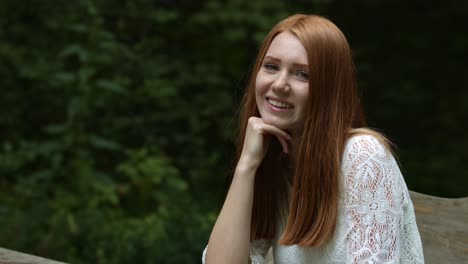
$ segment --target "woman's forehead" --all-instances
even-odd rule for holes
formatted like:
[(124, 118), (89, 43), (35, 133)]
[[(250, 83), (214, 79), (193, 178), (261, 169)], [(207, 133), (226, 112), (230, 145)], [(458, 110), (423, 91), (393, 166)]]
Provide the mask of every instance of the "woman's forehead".
[(265, 58), (273, 58), (277, 60), (293, 60), (297, 64), (302, 64), (307, 65), (308, 63), (307, 52), (305, 48), (297, 37), (293, 34), (289, 32), (282, 32), (275, 37), (272, 41), (265, 55)]

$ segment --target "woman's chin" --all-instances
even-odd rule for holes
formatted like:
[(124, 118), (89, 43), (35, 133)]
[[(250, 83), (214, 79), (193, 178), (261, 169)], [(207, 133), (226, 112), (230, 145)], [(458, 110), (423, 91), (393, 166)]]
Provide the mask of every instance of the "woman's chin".
[(284, 122), (280, 122), (277, 120), (273, 120), (266, 118), (262, 118), (264, 123), (278, 128), (284, 131), (293, 136), (294, 135), (298, 133), (300, 133), (300, 129), (299, 129), (292, 124), (291, 124)]
[(269, 125), (274, 126), (280, 129), (285, 130), (287, 130), (291, 127), (289, 126), (285, 122), (281, 122), (277, 120), (266, 118), (262, 118), (264, 123)]

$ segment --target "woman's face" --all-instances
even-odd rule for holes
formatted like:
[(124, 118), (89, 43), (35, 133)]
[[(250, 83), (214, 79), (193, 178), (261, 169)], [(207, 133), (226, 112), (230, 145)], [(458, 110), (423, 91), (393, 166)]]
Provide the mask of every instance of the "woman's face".
[(259, 112), (264, 122), (294, 134), (304, 127), (303, 126), (309, 90), (309, 79), (307, 52), (299, 39), (289, 32), (282, 32), (274, 38), (264, 58), (256, 79), (256, 101)]

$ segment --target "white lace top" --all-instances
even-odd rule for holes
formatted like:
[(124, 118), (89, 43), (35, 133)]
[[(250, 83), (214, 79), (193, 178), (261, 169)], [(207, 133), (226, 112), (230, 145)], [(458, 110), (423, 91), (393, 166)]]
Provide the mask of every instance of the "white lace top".
[[(376, 138), (370, 135), (358, 135), (349, 139), (346, 144), (342, 159), (343, 190), (339, 202), (339, 213), (336, 230), (334, 236), (326, 245), (319, 247), (304, 247), (296, 245), (288, 246), (278, 245), (279, 236), (283, 233), (283, 226), (279, 225), (274, 241), (259, 240), (251, 243), (250, 252), (252, 264), (264, 264), (266, 254), (271, 246), (273, 247), (273, 256), (275, 264), (317, 263), (424, 263), (421, 241), (417, 227), (413, 207), (405, 181), (394, 158)], [(206, 247), (201, 260), (205, 263)]]

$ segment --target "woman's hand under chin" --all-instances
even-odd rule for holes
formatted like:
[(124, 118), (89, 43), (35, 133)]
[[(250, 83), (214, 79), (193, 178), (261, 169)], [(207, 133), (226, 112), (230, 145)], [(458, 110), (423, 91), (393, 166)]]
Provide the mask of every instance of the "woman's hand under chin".
[(258, 167), (267, 153), (270, 140), (271, 136), (276, 137), (282, 146), (284, 152), (287, 153), (289, 152), (289, 144), (291, 140), (291, 136), (286, 132), (274, 126), (267, 124), (263, 122), (262, 118), (256, 117), (250, 117), (248, 121), (247, 127), (244, 140), (243, 148), (239, 162), (246, 166), (250, 168), (258, 168)]

